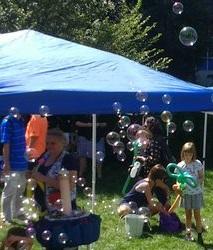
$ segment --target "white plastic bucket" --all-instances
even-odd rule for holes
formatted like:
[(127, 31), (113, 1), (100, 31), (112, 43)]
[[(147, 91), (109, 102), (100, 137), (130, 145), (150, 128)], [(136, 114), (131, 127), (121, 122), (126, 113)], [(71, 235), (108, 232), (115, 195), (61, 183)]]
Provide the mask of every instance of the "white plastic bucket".
[(128, 236), (136, 237), (140, 237), (143, 233), (144, 221), (145, 217), (142, 215), (133, 214), (129, 214), (125, 216), (125, 229)]

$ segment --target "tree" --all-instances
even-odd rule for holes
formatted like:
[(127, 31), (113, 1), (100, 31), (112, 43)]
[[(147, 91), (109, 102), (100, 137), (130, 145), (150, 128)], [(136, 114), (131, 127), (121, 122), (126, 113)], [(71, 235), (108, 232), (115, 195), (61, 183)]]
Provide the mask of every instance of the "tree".
[(104, 50), (119, 54), (141, 63), (148, 65), (156, 69), (163, 69), (167, 68), (171, 60), (167, 57), (165, 57), (162, 49), (157, 49), (156, 47), (162, 34), (156, 32), (156, 23), (151, 23), (150, 18), (140, 13), (142, 5), (142, 1), (138, 0), (135, 6), (128, 5), (122, 0), (117, 1), (105, 0), (53, 0), (0, 0), (0, 32), (9, 32), (29, 28), (48, 34), (63, 38)]

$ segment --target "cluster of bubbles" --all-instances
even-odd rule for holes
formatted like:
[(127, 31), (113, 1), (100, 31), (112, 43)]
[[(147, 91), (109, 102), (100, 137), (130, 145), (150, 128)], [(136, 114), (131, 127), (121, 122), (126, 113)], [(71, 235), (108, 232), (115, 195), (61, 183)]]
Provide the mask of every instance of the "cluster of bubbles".
[(78, 187), (82, 188), (83, 192), (84, 195), (89, 198), (92, 197), (92, 188), (86, 185), (87, 183), (85, 178), (81, 177), (79, 177), (76, 181), (76, 183)]
[[(181, 29), (179, 33), (179, 41), (185, 46), (192, 46), (197, 42), (198, 36), (196, 31), (193, 27), (187, 26)], [(179, 1), (175, 1), (172, 7), (172, 9), (173, 13), (177, 15), (181, 15), (183, 12), (184, 8), (183, 4)]]
[(27, 225), (29, 221), (35, 221), (39, 218), (38, 211), (35, 200), (33, 199), (35, 198), (24, 198), (22, 201), (22, 207), (20, 209), (20, 214), (24, 214), (26, 218), (25, 222)]
[[(163, 111), (161, 114), (161, 119), (165, 124), (166, 122), (168, 132), (170, 133), (174, 133), (176, 130), (176, 125), (173, 121), (172, 123), (172, 117), (173, 119), (172, 113), (169, 111)], [(192, 132), (194, 128), (194, 123), (190, 120), (185, 120), (182, 125), (184, 131), (187, 132)]]
[[(115, 102), (112, 106), (114, 113), (118, 116), (118, 120), (117, 124), (120, 132), (110, 131), (106, 136), (106, 141), (113, 149), (113, 153), (117, 155), (117, 159), (121, 161), (125, 161), (126, 157), (125, 151), (126, 147), (129, 151), (133, 151), (135, 142), (139, 140), (137, 136), (138, 131), (142, 129), (142, 126), (136, 123), (131, 124), (131, 120), (129, 116), (125, 115), (122, 115), (122, 106), (120, 102)], [(161, 119), (166, 125), (167, 130), (169, 134), (173, 134), (177, 128), (176, 124), (172, 121), (173, 117), (172, 113), (168, 110), (164, 110), (160, 115)], [(147, 115), (150, 111), (149, 107), (145, 103), (148, 98), (148, 94), (139, 90), (136, 94), (136, 99), (144, 104), (140, 108), (140, 115)], [(194, 124), (191, 120), (185, 120), (182, 125), (183, 130), (187, 132), (192, 132), (194, 128)], [(162, 94), (162, 102), (169, 106), (172, 102), (172, 97), (168, 93)], [(98, 161), (104, 159), (104, 154), (98, 151), (96, 155)], [(142, 147), (148, 143), (143, 139), (145, 141), (140, 141), (140, 144), (136, 144), (139, 145)], [(129, 140), (126, 144), (121, 140), (125, 138)]]
[[(46, 105), (42, 105), (39, 107), (39, 111), (38, 111), (41, 116), (46, 116), (44, 117), (50, 116), (50, 110), (48, 106)], [(10, 107), (9, 111), (9, 115), (14, 116), (12, 117), (16, 118), (20, 117), (20, 112), (18, 108), (13, 106), (14, 107)]]

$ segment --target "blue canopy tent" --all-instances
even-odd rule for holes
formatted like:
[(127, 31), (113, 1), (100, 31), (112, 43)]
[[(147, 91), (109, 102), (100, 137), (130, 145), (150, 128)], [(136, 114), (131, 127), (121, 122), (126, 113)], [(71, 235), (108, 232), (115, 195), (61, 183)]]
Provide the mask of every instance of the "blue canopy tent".
[[(171, 112), (180, 111), (202, 111), (211, 110), (213, 106), (210, 96), (210, 91), (203, 87), (183, 81), (172, 76), (152, 69), (118, 55), (85, 46), (50, 36), (31, 30), (24, 30), (0, 35), (0, 114), (5, 114), (11, 106), (17, 106), (22, 113), (37, 113), (39, 108), (43, 104), (49, 106), (50, 110), (52, 114), (71, 114), (75, 113), (80, 114), (108, 114), (113, 112), (112, 105), (116, 100), (122, 104), (123, 112), (138, 112), (141, 104), (135, 97), (135, 93), (140, 90), (148, 93), (148, 98), (146, 103), (152, 112), (157, 112), (169, 109)], [(162, 103), (162, 94), (170, 94), (172, 101), (170, 105)]]
[[(141, 104), (135, 97), (137, 91), (142, 91), (148, 93), (148, 98), (146, 104), (152, 112), (160, 112), (164, 110), (168, 110), (172, 112), (180, 111), (205, 111), (212, 110), (213, 106), (211, 95), (212, 91), (201, 86), (186, 82), (164, 73), (152, 69), (118, 55), (85, 46), (50, 36), (31, 30), (24, 30), (0, 35), (0, 114), (6, 114), (11, 106), (17, 107), (21, 113), (38, 113), (40, 105), (48, 105), (52, 114), (93, 114), (93, 194), (95, 185), (95, 158), (96, 148), (95, 141), (96, 131), (95, 126), (96, 118), (95, 114), (109, 114), (113, 112), (112, 105), (116, 101), (122, 103), (122, 112), (138, 112)], [(172, 99), (171, 104), (165, 104), (162, 100), (163, 94), (169, 94)]]

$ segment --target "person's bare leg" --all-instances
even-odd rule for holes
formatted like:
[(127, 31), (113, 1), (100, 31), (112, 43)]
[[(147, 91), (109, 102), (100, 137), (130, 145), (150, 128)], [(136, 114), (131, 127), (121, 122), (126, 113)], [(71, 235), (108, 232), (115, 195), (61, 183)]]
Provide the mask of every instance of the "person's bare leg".
[(203, 244), (202, 229), (202, 224), (200, 212), (200, 209), (194, 209), (194, 216), (196, 223), (196, 229), (198, 234), (198, 238), (197, 240), (199, 244), (203, 245), (204, 243)]
[(192, 210), (190, 209), (185, 209), (185, 217), (186, 215), (185, 219), (186, 229), (190, 229), (191, 230), (192, 216)]

